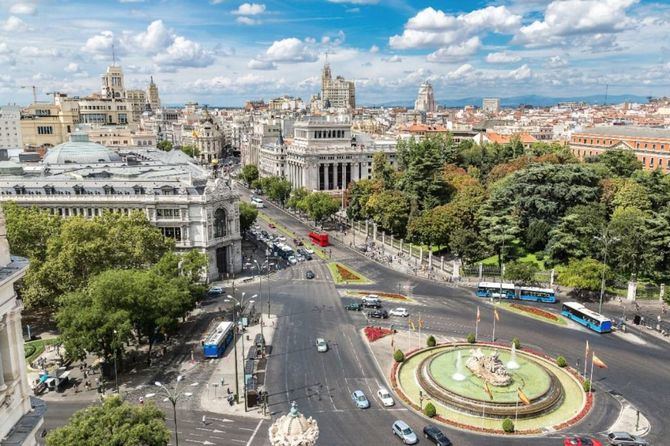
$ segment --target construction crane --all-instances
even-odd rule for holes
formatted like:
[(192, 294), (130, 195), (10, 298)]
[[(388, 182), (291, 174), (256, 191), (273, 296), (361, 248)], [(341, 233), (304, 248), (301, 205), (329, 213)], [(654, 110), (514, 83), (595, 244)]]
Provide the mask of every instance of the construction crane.
[(30, 85), (32, 86), (20, 86), (21, 89), (26, 89), (30, 88), (32, 89), (33, 99), (33, 103), (36, 103), (37, 101), (37, 87), (34, 85)]

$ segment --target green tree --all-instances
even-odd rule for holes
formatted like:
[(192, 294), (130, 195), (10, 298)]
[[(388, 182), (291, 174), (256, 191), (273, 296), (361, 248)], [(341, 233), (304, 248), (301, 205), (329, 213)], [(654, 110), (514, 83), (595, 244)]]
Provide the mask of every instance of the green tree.
[(264, 191), (270, 199), (277, 201), (283, 206), (289, 198), (291, 193), (292, 187), (291, 183), (284, 178), (278, 177), (268, 177), (267, 185), (262, 186)]
[(208, 262), (207, 255), (194, 249), (184, 253), (178, 253), (171, 251), (163, 255), (157, 264), (152, 267), (152, 270), (158, 274), (168, 279), (172, 279), (178, 277), (186, 278), (193, 301), (201, 299), (204, 295), (207, 286), (202, 282), (207, 270)]
[(486, 251), (482, 243), (480, 235), (477, 229), (469, 228), (457, 228), (450, 234), (449, 247), (453, 254), (462, 259), (467, 263), (483, 258)]
[(622, 185), (615, 194), (612, 200), (612, 206), (615, 208), (624, 208), (631, 207), (646, 211), (651, 208), (651, 203), (647, 191), (644, 186), (632, 180), (625, 180)]
[(585, 293), (600, 290), (602, 274), (604, 269), (606, 279), (611, 277), (610, 267), (604, 265), (600, 262), (592, 258), (572, 259), (566, 266), (559, 266), (556, 270), (558, 275), (557, 282), (561, 285), (573, 288), (580, 297)]
[(437, 413), (436, 408), (433, 403), (429, 402), (424, 408), (424, 413), (427, 417), (431, 418), (435, 417)]
[(410, 203), (408, 198), (403, 192), (396, 190), (387, 190), (373, 194), (369, 199), (367, 203), (367, 212), (372, 218), (375, 223), (384, 231), (395, 235), (399, 237), (404, 237), (406, 233), (408, 217), (410, 210)]
[(314, 192), (305, 197), (305, 204), (308, 216), (318, 224), (329, 218), (338, 211), (340, 204), (337, 199), (336, 199), (327, 193), (323, 192)]
[(198, 148), (196, 146), (192, 145), (184, 145), (179, 147), (180, 150), (192, 158), (195, 158), (199, 156), (200, 152)]
[(160, 150), (165, 151), (169, 151), (173, 149), (173, 144), (171, 141), (163, 140), (162, 141), (158, 141), (156, 147)]
[(256, 180), (259, 178), (259, 172), (257, 166), (252, 164), (246, 164), (242, 169), (240, 173), (240, 178), (249, 186)]
[(118, 445), (133, 446), (166, 446), (170, 439), (171, 435), (166, 425), (164, 412), (151, 402), (141, 405), (134, 405), (124, 401), (118, 396), (109, 396), (101, 405), (95, 404), (77, 412), (71, 417), (66, 425), (53, 430), (47, 435), (46, 442), (47, 446), (77, 445), (82, 446)]
[(151, 225), (142, 212), (134, 212), (129, 215), (106, 212), (101, 216), (89, 220), (82, 217), (73, 217), (63, 220), (59, 234), (48, 239), (45, 260), (31, 268), (24, 279), (23, 298), (27, 307), (42, 306), (52, 307), (57, 305), (57, 296), (80, 289), (85, 286), (89, 278), (111, 268), (146, 268), (156, 263), (164, 254), (174, 248), (174, 241), (163, 236), (158, 229)]
[(605, 205), (600, 203), (585, 205), (579, 205), (572, 208), (560, 219), (559, 223), (549, 234), (550, 238), (547, 247), (547, 252), (555, 263), (567, 263), (570, 259), (577, 258), (592, 257), (598, 253), (596, 237), (600, 236), (603, 228), (607, 226), (607, 211)]
[(372, 179), (380, 183), (384, 189), (394, 189), (394, 176), (395, 172), (388, 159), (387, 155), (383, 152), (378, 152), (373, 155), (372, 168)]
[(239, 205), (240, 219), (240, 232), (243, 233), (249, 229), (250, 229), (256, 220), (258, 215), (258, 209), (250, 203), (244, 202), (241, 201)]
[(651, 273), (658, 259), (659, 253), (651, 250), (651, 243), (655, 234), (648, 233), (648, 222), (649, 214), (635, 207), (628, 207), (624, 208), (617, 208), (613, 213), (608, 230), (609, 234), (613, 239), (608, 252), (608, 263), (615, 266), (616, 271), (626, 275), (642, 273)]
[(538, 265), (534, 262), (524, 262), (514, 261), (506, 264), (504, 277), (511, 281), (526, 284), (532, 284), (536, 282), (535, 276), (539, 269)]
[(643, 166), (632, 150), (607, 150), (593, 159), (589, 159), (588, 161), (594, 161), (602, 163), (609, 169), (614, 176), (625, 177), (629, 177), (637, 170), (641, 170)]
[(660, 169), (650, 171), (642, 170), (635, 171), (631, 177), (631, 179), (644, 187), (647, 192), (647, 196), (651, 203), (651, 209), (660, 209), (670, 202), (670, 176), (663, 173)]
[(514, 421), (509, 418), (505, 418), (502, 423), (502, 427), (504, 432), (509, 433), (513, 433), (515, 430)]
[(369, 199), (374, 193), (379, 191), (382, 189), (378, 182), (366, 179), (363, 179), (358, 181), (350, 183), (347, 190), (348, 203), (347, 210), (346, 210), (348, 218), (356, 220), (363, 220), (368, 218), (367, 205)]
[(300, 188), (294, 189), (291, 193), (286, 205), (288, 208), (300, 211), (300, 212), (307, 213), (307, 203), (306, 198), (312, 193), (303, 187)]
[(404, 353), (399, 349), (394, 352), (393, 357), (396, 362), (400, 362), (399, 363), (404, 361), (405, 357)]
[(446, 246), (449, 242), (451, 233), (457, 226), (457, 220), (448, 204), (424, 211), (421, 215), (410, 220), (408, 228), (408, 238), (414, 242), (421, 243), (433, 246)]
[(526, 229), (524, 235), (525, 247), (528, 251), (533, 252), (539, 251), (544, 249), (549, 239), (549, 233), (551, 229), (551, 225), (543, 220), (532, 220)]
[(54, 215), (47, 211), (32, 207), (22, 207), (13, 202), (6, 202), (2, 205), (5, 218), (7, 237), (13, 254), (29, 258), (33, 262), (43, 262), (46, 257), (49, 239), (59, 234), (62, 219), (58, 216)]
[(502, 265), (504, 254), (509, 251), (520, 232), (517, 216), (511, 214), (498, 216), (484, 210), (483, 214), (480, 219), (481, 234), (487, 245), (493, 249), (498, 254), (498, 264)]

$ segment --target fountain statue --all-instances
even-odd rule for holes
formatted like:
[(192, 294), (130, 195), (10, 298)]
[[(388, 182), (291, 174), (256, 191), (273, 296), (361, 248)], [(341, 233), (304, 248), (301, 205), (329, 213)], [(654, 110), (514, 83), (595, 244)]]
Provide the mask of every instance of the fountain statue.
[(517, 361), (516, 345), (512, 342), (511, 352), (511, 356), (510, 360), (506, 365), (507, 369), (514, 370), (519, 369), (520, 366)]
[(512, 378), (503, 364), (498, 355), (497, 350), (487, 357), (482, 351), (480, 347), (475, 350), (471, 350), (471, 355), (466, 363), (466, 367), (477, 376), (492, 385), (500, 387), (507, 386), (511, 383)]
[(461, 381), (465, 380), (465, 376), (463, 373), (462, 353), (459, 349), (457, 353), (456, 368), (456, 372), (452, 375), (452, 379), (456, 381)]

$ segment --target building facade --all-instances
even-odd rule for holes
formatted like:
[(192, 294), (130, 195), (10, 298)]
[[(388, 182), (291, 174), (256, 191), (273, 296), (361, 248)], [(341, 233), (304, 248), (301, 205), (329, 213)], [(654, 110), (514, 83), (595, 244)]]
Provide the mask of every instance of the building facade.
[(36, 434), (42, 425), (46, 406), (42, 401), (31, 396), (32, 392), (28, 382), (21, 322), (22, 305), (16, 294), (14, 284), (26, 273), (28, 261), (22, 258), (11, 256), (7, 240), (4, 216), (0, 208), (0, 445), (25, 446), (37, 445)]
[(436, 111), (436, 106), (435, 102), (433, 88), (429, 82), (425, 82), (420, 86), (417, 98), (415, 102), (415, 110), (423, 112), (427, 112), (431, 113)]
[(21, 107), (16, 105), (8, 105), (10, 104), (0, 107), (0, 149), (18, 149), (22, 148), (22, 140), (20, 120), (21, 120)]
[(132, 118), (133, 122), (138, 122), (141, 120), (142, 114), (146, 111), (147, 107), (147, 96), (144, 90), (138, 89), (132, 89), (126, 91), (126, 98), (131, 110)]
[(151, 111), (155, 112), (161, 108), (161, 105), (158, 88), (154, 82), (153, 76), (151, 76), (149, 85), (147, 88), (146, 97), (147, 105)]
[(321, 96), (322, 106), (324, 109), (331, 108), (344, 108), (353, 109), (356, 107), (355, 92), (355, 82), (345, 80), (342, 76), (332, 77), (330, 65), (326, 63), (323, 68), (321, 82)]
[(609, 150), (629, 150), (635, 153), (636, 157), (642, 164), (644, 169), (650, 170), (659, 169), (666, 173), (670, 172), (670, 129), (653, 128), (632, 126), (602, 126), (581, 130), (572, 134), (569, 144), (574, 155), (580, 159), (601, 154)]
[(15, 163), (5, 169), (0, 162), (0, 202), (13, 201), (22, 206), (36, 206), (63, 217), (76, 216), (92, 218), (106, 211), (126, 213), (139, 211), (166, 236), (174, 239), (176, 248), (181, 251), (198, 250), (208, 256), (208, 279), (213, 280), (241, 270), (241, 239), (239, 227), (239, 196), (228, 182), (214, 177), (210, 170), (194, 164), (192, 159), (179, 150), (165, 152), (154, 149), (131, 148), (117, 152), (89, 141), (86, 134), (75, 133), (70, 141), (50, 149), (40, 163), (21, 163), (17, 173)]
[(484, 98), (482, 101), (482, 110), (487, 113), (498, 113), (500, 110), (500, 99), (498, 98)]

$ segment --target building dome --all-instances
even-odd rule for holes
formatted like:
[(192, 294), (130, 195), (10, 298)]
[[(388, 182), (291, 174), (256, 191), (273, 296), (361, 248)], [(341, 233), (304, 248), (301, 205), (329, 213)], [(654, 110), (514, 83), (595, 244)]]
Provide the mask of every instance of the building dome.
[(118, 153), (100, 144), (90, 142), (87, 134), (77, 132), (73, 132), (69, 141), (58, 145), (48, 150), (43, 159), (43, 163), (48, 165), (69, 164), (86, 164), (109, 163), (121, 162), (121, 158)]
[(273, 446), (314, 446), (318, 438), (319, 434), (318, 426), (315, 420), (311, 418), (307, 418), (298, 411), (296, 403), (293, 401), (290, 413), (279, 418), (270, 426), (269, 431), (270, 441)]

